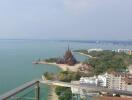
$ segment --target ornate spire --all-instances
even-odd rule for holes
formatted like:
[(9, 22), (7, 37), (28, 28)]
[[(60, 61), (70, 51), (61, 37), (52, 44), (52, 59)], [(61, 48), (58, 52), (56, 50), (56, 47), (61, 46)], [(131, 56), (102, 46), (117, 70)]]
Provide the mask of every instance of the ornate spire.
[(70, 51), (69, 44), (68, 42), (68, 51)]
[(58, 60), (58, 64), (59, 63), (67, 64), (71, 66), (76, 64), (77, 62), (77, 61), (74, 57), (70, 49), (69, 45), (68, 43), (68, 48), (66, 49), (68, 49), (65, 53), (64, 57), (62, 59)]
[(69, 40), (68, 41), (68, 51), (70, 51)]

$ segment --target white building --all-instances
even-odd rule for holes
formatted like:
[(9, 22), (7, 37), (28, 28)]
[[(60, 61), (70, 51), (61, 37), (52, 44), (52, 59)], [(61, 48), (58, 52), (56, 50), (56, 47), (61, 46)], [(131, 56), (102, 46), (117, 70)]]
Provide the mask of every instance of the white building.
[(106, 73), (102, 75), (98, 75), (98, 82), (99, 86), (106, 87), (107, 86), (107, 82), (108, 74)]
[[(72, 86), (71, 89), (72, 93), (75, 94), (84, 94), (81, 92), (83, 91), (78, 88)], [(79, 85), (81, 83), (78, 81), (71, 81), (72, 84), (75, 84)]]
[(106, 74), (100, 75), (99, 74), (96, 78), (96, 76), (92, 77), (81, 77), (80, 79), (80, 83), (85, 83), (86, 84), (98, 86), (96, 85), (104, 87), (108, 86), (107, 85), (107, 76), (108, 78), (107, 72)]
[(118, 49), (117, 51), (118, 53), (122, 52), (128, 54), (130, 54), (130, 56), (132, 52), (130, 51), (132, 50), (126, 49)]
[(92, 49), (88, 49), (88, 53), (92, 52), (93, 51), (99, 51), (97, 52), (102, 51), (104, 50), (100, 48), (99, 49), (95, 48), (94, 48)]
[(98, 80), (96, 76), (92, 77), (81, 77), (80, 80), (80, 84), (86, 84), (93, 85), (97, 86), (98, 84)]
[[(76, 86), (72, 86), (71, 88), (72, 94), (80, 94), (80, 98), (85, 99), (86, 99), (87, 96), (98, 96), (100, 94), (97, 92), (91, 92), (88, 90), (83, 89), (79, 88), (76, 88)], [(80, 81), (71, 81), (72, 84), (77, 84), (77, 85), (81, 84)]]
[(105, 74), (92, 77), (81, 77), (79, 82), (81, 83), (79, 84), (86, 84), (95, 86), (99, 86), (106, 87), (110, 89), (123, 90), (130, 90), (129, 86), (130, 87), (132, 88), (132, 74), (125, 73), (119, 72), (113, 72), (111, 73), (105, 73)]
[(126, 53), (129, 52), (129, 49), (118, 49), (117, 52), (122, 52)]

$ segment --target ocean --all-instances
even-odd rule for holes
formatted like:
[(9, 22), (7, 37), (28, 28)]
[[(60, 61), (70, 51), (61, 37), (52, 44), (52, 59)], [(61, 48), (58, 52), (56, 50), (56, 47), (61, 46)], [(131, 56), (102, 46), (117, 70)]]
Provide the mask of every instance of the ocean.
[[(47, 58), (54, 57), (62, 57), (67, 49), (69, 44), (71, 50), (82, 49), (97, 48), (108, 49), (127, 48), (132, 49), (132, 45), (126, 45), (107, 43), (108, 44), (104, 43), (98, 44), (99, 43), (72, 42), (60, 41), (42, 40), (0, 40), (0, 94), (2, 94), (21, 85), (26, 82), (30, 81), (37, 78), (41, 78), (41, 75), (45, 72), (51, 72), (56, 73), (62, 70), (58, 68), (58, 67), (50, 65), (36, 65), (32, 64), (32, 62), (39, 59), (43, 60)], [(45, 86), (44, 84), (43, 89), (44, 89), (43, 94), (42, 100), (43, 100), (47, 97), (48, 93), (48, 86)], [(88, 59), (87, 57), (76, 54), (75, 53), (75, 57), (80, 61), (85, 61), (83, 60)]]

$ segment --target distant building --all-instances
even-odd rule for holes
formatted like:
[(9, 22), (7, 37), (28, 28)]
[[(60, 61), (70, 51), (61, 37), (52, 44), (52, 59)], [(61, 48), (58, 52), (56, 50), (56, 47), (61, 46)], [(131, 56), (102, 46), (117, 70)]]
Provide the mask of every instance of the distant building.
[(110, 89), (121, 90), (130, 90), (130, 86), (132, 90), (132, 74), (125, 73), (119, 72), (113, 72), (111, 73), (105, 73), (105, 74), (92, 77), (81, 77), (80, 80), (80, 84), (86, 84), (90, 85), (99, 86), (106, 87)]
[(80, 80), (80, 84), (86, 84), (90, 85), (99, 86), (106, 87), (107, 85), (107, 72), (106, 74), (92, 77), (81, 77)]
[(111, 89), (122, 90), (127, 90), (127, 84), (125, 80), (126, 76), (127, 78), (126, 73), (112, 72), (113, 73), (109, 73), (107, 77), (107, 87)]
[(102, 49), (98, 48), (100, 49), (94, 48), (92, 49), (88, 49), (88, 53), (95, 51), (99, 51), (97, 52), (102, 51), (104, 50)]
[(131, 75), (132, 73), (132, 65), (128, 66), (128, 71)]
[[(84, 94), (81, 92), (83, 91), (77, 88), (72, 86), (71, 89), (72, 93), (75, 94)], [(71, 81), (72, 84), (75, 84), (80, 85), (80, 82), (78, 81)]]
[[(110, 89), (121, 90), (132, 91), (132, 74), (119, 72), (112, 72), (110, 73), (106, 73), (101, 75), (90, 77), (81, 77), (79, 81), (73, 81), (70, 83), (81, 85), (79, 84), (84, 84), (88, 86), (100, 86), (105, 87)], [(73, 94), (79, 94), (83, 97), (85, 95), (90, 95), (92, 96), (97, 95), (95, 96), (100, 95), (96, 92), (90, 93), (89, 91), (77, 88), (73, 86), (72, 88), (71, 86), (71, 90)]]
[[(79, 94), (81, 99), (84, 99), (85, 100), (87, 96), (98, 96), (100, 94), (97, 92), (90, 92), (89, 90), (85, 90), (80, 88), (76, 88), (76, 86), (74, 87), (73, 85), (71, 88), (72, 94)], [(83, 84), (79, 82), (81, 81), (71, 81), (72, 84), (74, 84), (78, 85)]]
[(126, 78), (124, 79), (127, 85), (127, 91), (132, 91), (132, 74), (128, 74)]
[(132, 50), (126, 49), (116, 49), (118, 50), (114, 50), (117, 51), (119, 53), (125, 53), (131, 55), (132, 55)]
[(129, 49), (118, 49), (117, 52), (121, 52), (128, 53), (129, 51)]
[(131, 90), (132, 92), (132, 74), (120, 72), (111, 72), (113, 73), (108, 73), (107, 76), (107, 87), (111, 89), (121, 90), (125, 90), (130, 91)]
[(65, 53), (64, 57), (63, 58), (59, 58), (57, 62), (59, 64), (66, 64), (72, 66), (76, 64), (77, 62), (77, 61), (73, 55), (70, 49), (69, 50), (69, 46), (68, 45), (68, 49)]
[(106, 73), (102, 75), (98, 75), (98, 85), (103, 87), (107, 87), (107, 82), (108, 74)]
[(132, 50), (129, 50), (128, 54), (131, 55), (132, 55)]
[(80, 84), (85, 84), (97, 86), (98, 84), (98, 80), (96, 76), (92, 77), (81, 77), (80, 80)]

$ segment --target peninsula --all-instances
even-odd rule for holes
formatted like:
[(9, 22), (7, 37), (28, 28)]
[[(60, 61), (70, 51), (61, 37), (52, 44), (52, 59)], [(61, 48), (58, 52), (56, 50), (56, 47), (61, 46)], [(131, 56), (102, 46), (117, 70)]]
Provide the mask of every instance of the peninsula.
[[(90, 52), (89, 52), (86, 50), (82, 50), (74, 51), (86, 56), (89, 55), (90, 55), (89, 59), (84, 61), (85, 62), (78, 62), (74, 56), (73, 57), (72, 51), (71, 51), (68, 46), (68, 50), (67, 50), (62, 58), (50, 58), (43, 61), (39, 60), (36, 62), (33, 63), (40, 64), (48, 64), (56, 66), (62, 69), (63, 70), (58, 73), (53, 73), (45, 72), (43, 75), (44, 78), (48, 80), (55, 80), (63, 82), (68, 82), (82, 84), (92, 85), (104, 87), (109, 89), (113, 89), (113, 88), (117, 89), (119, 85), (120, 87), (124, 87), (120, 89), (122, 90), (130, 90), (129, 87), (132, 87), (131, 85), (132, 83), (132, 78), (128, 76), (130, 76), (131, 75), (129, 70), (131, 69), (132, 61), (132, 55), (122, 52), (118, 52), (110, 50), (96, 51), (95, 50)], [(54, 97), (53, 96), (54, 100), (57, 94), (59, 100), (66, 100), (70, 100), (72, 97), (72, 93), (76, 93), (75, 92), (72, 87), (72, 89), (69, 89), (71, 88), (57, 86), (52, 94)], [(99, 96), (104, 96), (102, 97), (109, 96), (110, 95), (104, 94), (101, 91)], [(118, 85), (117, 87), (113, 87), (113, 86), (118, 83), (119, 83)], [(122, 77), (121, 79), (123, 80), (119, 81), (120, 77)], [(112, 78), (108, 78), (112, 76), (114, 78), (110, 79)], [(119, 84), (121, 83), (119, 82), (124, 82), (123, 84)], [(111, 81), (114, 83), (109, 83)], [(116, 78), (116, 81), (112, 81), (115, 80)], [(56, 94), (56, 95), (53, 94), (57, 93)], [(113, 96), (114, 95), (110, 96), (113, 97)], [(129, 68), (127, 67), (130, 66)], [(69, 94), (68, 96), (66, 95)], [(108, 79), (108, 83), (107, 81)]]
[(64, 56), (61, 58), (52, 58), (46, 59), (43, 61), (39, 60), (32, 63), (35, 64), (45, 64), (52, 65), (56, 66), (60, 68), (64, 71), (66, 71), (68, 68), (68, 70), (76, 72), (82, 64), (83, 63), (78, 62), (72, 53), (73, 52), (69, 49), (69, 45), (67, 50), (68, 51), (66, 51)]

